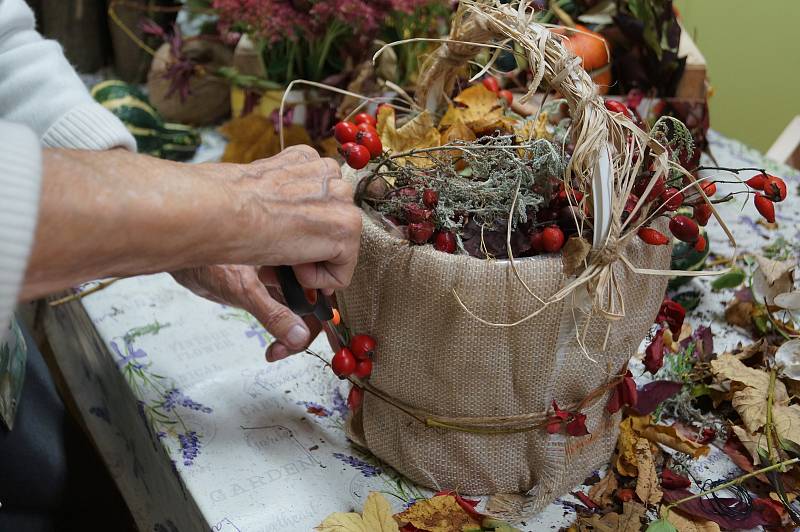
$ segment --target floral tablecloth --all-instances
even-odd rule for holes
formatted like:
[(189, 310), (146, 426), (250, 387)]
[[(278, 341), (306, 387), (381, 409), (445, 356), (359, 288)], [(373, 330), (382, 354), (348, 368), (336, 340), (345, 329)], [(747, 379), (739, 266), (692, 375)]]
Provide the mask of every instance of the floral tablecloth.
[[(157, 532), (214, 530), (252, 532), (310, 530), (331, 512), (359, 508), (369, 491), (387, 492), (399, 510), (406, 502), (429, 493), (408, 483), (384, 464), (350, 446), (344, 435), (346, 387), (317, 359), (302, 354), (268, 366), (263, 356), (270, 337), (257, 321), (244, 312), (200, 299), (163, 274), (126, 279), (76, 302), (50, 309), (45, 323), (59, 365), (82, 416), (142, 530)], [(797, 200), (798, 172), (779, 166), (739, 143), (710, 132), (711, 150), (721, 166), (762, 167), (787, 179), (792, 197), (780, 206), (778, 230), (770, 230), (755, 221), (759, 218), (751, 204), (731, 203), (724, 207), (740, 249), (757, 251), (778, 233), (790, 241), (799, 241), (800, 204)], [(712, 321), (718, 349), (734, 345), (742, 336), (723, 322), (725, 295), (710, 292), (703, 279), (695, 279), (680, 290), (695, 290), (704, 297), (693, 317), (705, 324)], [(538, 516), (519, 525), (522, 530), (554, 529), (571, 524), (575, 499), (567, 493)], [(719, 450), (693, 464), (699, 478), (722, 478), (738, 471)], [(712, 221), (709, 228), (713, 250), (723, 255), (731, 252), (718, 225)], [(219, 155), (220, 140), (211, 135), (195, 159), (208, 161)], [(331, 351), (320, 338), (312, 348), (326, 355)]]

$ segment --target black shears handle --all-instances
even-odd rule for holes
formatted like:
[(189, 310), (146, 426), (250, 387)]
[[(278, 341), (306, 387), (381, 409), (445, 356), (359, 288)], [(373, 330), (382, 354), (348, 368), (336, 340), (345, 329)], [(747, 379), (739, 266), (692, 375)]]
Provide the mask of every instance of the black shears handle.
[(296, 314), (300, 316), (304, 316), (312, 314), (321, 322), (325, 322), (333, 319), (333, 310), (327, 299), (320, 290), (316, 290), (316, 301), (310, 302), (306, 296), (305, 289), (300, 285), (291, 266), (279, 266), (277, 269), (277, 276), (282, 291), (288, 307)]

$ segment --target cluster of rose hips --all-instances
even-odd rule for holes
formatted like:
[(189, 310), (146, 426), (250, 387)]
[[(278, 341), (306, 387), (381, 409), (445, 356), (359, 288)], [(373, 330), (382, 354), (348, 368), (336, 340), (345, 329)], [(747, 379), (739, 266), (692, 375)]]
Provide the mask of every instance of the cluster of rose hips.
[[(408, 237), (411, 242), (421, 245), (431, 242), (437, 250), (447, 253), (455, 253), (457, 246), (455, 233), (444, 229), (437, 231), (432, 219), (434, 212), (439, 200), (439, 194), (436, 190), (428, 188), (423, 191), (421, 197), (422, 204), (414, 203), (408, 203), (403, 206), (405, 218), (408, 223)], [(414, 188), (403, 189), (403, 194), (416, 197), (418, 193)]]
[(502, 90), (500, 89), (498, 80), (496, 78), (487, 76), (482, 79), (482, 83), (485, 88), (494, 93), (497, 94), (498, 98), (502, 98), (510, 106), (513, 101), (513, 95), (511, 91), (507, 90)]
[(354, 117), (353, 122), (347, 121), (338, 122), (334, 128), (334, 137), (340, 144), (339, 150), (349, 166), (357, 170), (364, 168), (371, 159), (378, 157), (383, 153), (383, 146), (376, 128), (376, 118), (370, 114), (363, 112)]
[[(352, 376), (362, 379), (366, 379), (370, 377), (373, 367), (373, 358), (376, 347), (376, 341), (371, 336), (364, 334), (358, 334), (351, 338), (348, 345), (339, 349), (334, 355), (331, 361), (331, 367), (334, 373), (341, 379)], [(363, 389), (354, 385), (351, 389), (347, 401), (349, 408), (354, 411), (360, 406), (363, 399)]]
[[(706, 226), (712, 214), (711, 205), (698, 194), (694, 199), (685, 195), (675, 187), (666, 187), (664, 179), (660, 178), (654, 184), (645, 201), (658, 201), (661, 206), (659, 211), (665, 213), (674, 212), (683, 206), (692, 206), (692, 216), (677, 214), (672, 216), (669, 223), (669, 229), (672, 235), (679, 240), (693, 244), (695, 250), (703, 251), (707, 244), (698, 226)], [(755, 191), (754, 202), (757, 210), (770, 224), (775, 222), (774, 202), (784, 201), (786, 194), (786, 184), (781, 178), (761, 173), (744, 182)], [(659, 231), (650, 227), (641, 227), (638, 232), (638, 236), (647, 243), (653, 245), (665, 245), (669, 243), (669, 238)], [(626, 211), (630, 212), (647, 186), (647, 181), (641, 181), (634, 189), (626, 204)], [(715, 183), (706, 181), (699, 183), (706, 196), (711, 197), (717, 192)]]

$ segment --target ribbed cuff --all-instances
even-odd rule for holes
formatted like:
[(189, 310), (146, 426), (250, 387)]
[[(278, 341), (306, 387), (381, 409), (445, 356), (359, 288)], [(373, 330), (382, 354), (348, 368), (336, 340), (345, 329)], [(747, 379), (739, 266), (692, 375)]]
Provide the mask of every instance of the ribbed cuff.
[(0, 342), (7, 329), (6, 325), (16, 304), (32, 246), (38, 211), (41, 180), (42, 162), (41, 146), (35, 133), (27, 127), (13, 123), (0, 121), (0, 204)]
[(42, 138), (42, 142), (46, 147), (88, 150), (105, 150), (117, 147), (123, 147), (131, 151), (136, 152), (136, 142), (131, 134), (116, 116), (96, 102), (88, 102), (76, 106), (66, 113), (48, 129)]

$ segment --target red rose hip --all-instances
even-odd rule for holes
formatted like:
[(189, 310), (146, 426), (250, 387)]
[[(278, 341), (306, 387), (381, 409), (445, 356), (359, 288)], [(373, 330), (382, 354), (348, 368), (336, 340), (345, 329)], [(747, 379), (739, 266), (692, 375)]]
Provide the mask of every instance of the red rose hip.
[(349, 348), (355, 358), (362, 360), (370, 358), (374, 353), (376, 346), (376, 341), (371, 336), (364, 334), (359, 334), (351, 337)]
[(488, 76), (488, 77), (483, 78), (482, 83), (484, 87), (494, 93), (498, 93), (500, 89), (498, 80), (496, 78)]
[(564, 245), (565, 237), (563, 232), (558, 226), (551, 226), (546, 228), (542, 232), (542, 243), (544, 250), (550, 253), (554, 253), (560, 251)]
[(359, 387), (353, 386), (349, 392), (347, 400), (347, 404), (350, 410), (353, 411), (357, 410), (361, 405), (363, 401), (363, 397), (364, 391)]
[(356, 136), (356, 142), (360, 145), (366, 147), (372, 159), (381, 156), (383, 150), (382, 143), (377, 134), (369, 131), (359, 131)]
[(357, 377), (361, 379), (366, 379), (371, 375), (372, 371), (373, 364), (372, 360), (368, 359), (358, 360), (353, 374)]
[(453, 254), (456, 250), (457, 245), (455, 236), (452, 232), (446, 231), (441, 231), (436, 235), (434, 243), (434, 247), (438, 250), (443, 252)]
[(355, 142), (358, 130), (356, 125), (350, 122), (342, 121), (344, 122), (338, 122), (334, 127), (334, 136), (340, 144), (344, 144), (348, 142)]
[(770, 223), (775, 223), (775, 214), (774, 203), (770, 199), (765, 196), (761, 194), (757, 194), (754, 199), (755, 206), (759, 213)]
[(422, 199), (425, 206), (431, 209), (435, 208), (438, 204), (439, 197), (439, 193), (435, 190), (431, 189), (424, 189)]
[(424, 244), (428, 242), (433, 235), (435, 228), (434, 224), (425, 220), (424, 222), (415, 223), (411, 223), (408, 225), (409, 235), (409, 239), (416, 244)]
[(341, 378), (343, 378), (353, 373), (356, 367), (356, 360), (352, 352), (347, 348), (345, 347), (338, 350), (331, 360), (331, 366), (334, 373)]
[(658, 230), (648, 227), (642, 227), (637, 232), (638, 236), (645, 242), (650, 245), (665, 245), (669, 244), (669, 238)]
[(357, 124), (367, 123), (374, 127), (376, 126), (376, 119), (370, 113), (363, 112), (356, 115), (353, 120)]
[(763, 190), (765, 195), (774, 202), (781, 202), (787, 197), (787, 188), (785, 182), (779, 178), (774, 176), (770, 176), (764, 181)]
[(699, 233), (699, 229), (697, 223), (691, 219), (683, 215), (677, 215), (670, 220), (669, 225), (670, 232), (677, 238), (682, 241), (692, 243), (697, 240)]

